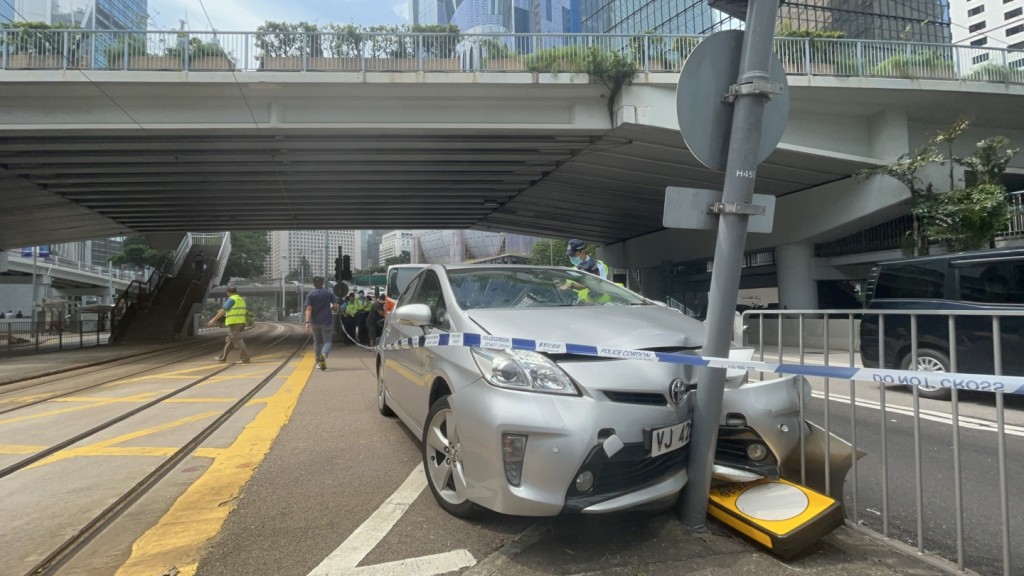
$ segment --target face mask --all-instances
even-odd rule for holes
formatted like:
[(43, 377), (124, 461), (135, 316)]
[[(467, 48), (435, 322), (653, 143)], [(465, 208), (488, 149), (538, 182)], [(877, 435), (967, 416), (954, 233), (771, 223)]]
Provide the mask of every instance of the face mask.
[(572, 265), (574, 266), (578, 266), (582, 261), (581, 257), (575, 256), (571, 256), (569, 259)]

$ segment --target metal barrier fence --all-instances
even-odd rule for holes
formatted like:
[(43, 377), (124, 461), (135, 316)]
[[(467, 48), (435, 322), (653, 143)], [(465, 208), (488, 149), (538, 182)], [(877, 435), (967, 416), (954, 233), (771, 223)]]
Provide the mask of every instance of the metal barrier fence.
[[(844, 367), (913, 368), (987, 375), (961, 381), (928, 376), (927, 381), (949, 387), (949, 402), (923, 411), (921, 397), (936, 391), (894, 386), (920, 379), (877, 378), (872, 382), (812, 377), (813, 396), (824, 405), (807, 404), (825, 429), (851, 442), (854, 449), (868, 452), (859, 463), (855, 457), (846, 480), (845, 501), (848, 523), (878, 536), (894, 546), (914, 551), (941, 567), (952, 570), (970, 569), (982, 574), (1021, 574), (1024, 570), (1024, 553), (1010, 542), (1021, 543), (1024, 532), (1024, 483), (1008, 481), (1024, 473), (1024, 397), (988, 391), (998, 375), (1024, 376), (1024, 358), (1020, 345), (1024, 330), (1024, 310), (917, 311), (899, 310), (751, 310), (742, 314), (746, 343), (755, 348), (754, 360)], [(826, 444), (826, 459), (832, 459)], [(996, 442), (986, 441), (994, 433)]]
[[(231, 32), (47, 30), (0, 30), (0, 69), (165, 70), (194, 71), (402, 71), (585, 72), (594, 53), (616, 52), (633, 61), (641, 72), (676, 72), (703, 36), (673, 35), (379, 33), (327, 30), (311, 32)], [(866, 77), (966, 80), (1024, 84), (1024, 50), (957, 45), (885, 41), (776, 37), (775, 48), (788, 74)]]
[(16, 354), (21, 352), (30, 353), (61, 351), (109, 344), (109, 319), (92, 320), (39, 321), (27, 320), (0, 320), (0, 353)]

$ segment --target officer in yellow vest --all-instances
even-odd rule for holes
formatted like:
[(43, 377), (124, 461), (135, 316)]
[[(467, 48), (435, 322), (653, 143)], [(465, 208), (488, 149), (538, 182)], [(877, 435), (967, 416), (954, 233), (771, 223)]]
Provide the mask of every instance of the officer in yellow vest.
[(226, 288), (227, 297), (221, 310), (207, 323), (212, 327), (221, 317), (225, 318), (225, 324), (229, 331), (225, 341), (225, 346), (221, 355), (214, 358), (220, 362), (225, 362), (228, 354), (232, 348), (239, 350), (240, 354), (240, 363), (248, 364), (252, 361), (242, 334), (247, 322), (247, 312), (245, 300), (237, 294), (237, 288), (231, 285)]

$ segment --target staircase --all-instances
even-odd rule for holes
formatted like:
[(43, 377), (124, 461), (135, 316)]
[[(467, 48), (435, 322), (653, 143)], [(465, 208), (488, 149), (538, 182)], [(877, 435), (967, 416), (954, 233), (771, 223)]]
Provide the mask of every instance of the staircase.
[[(222, 270), (215, 261), (221, 253), (220, 245), (198, 244), (191, 245), (176, 275), (165, 279), (149, 301), (135, 303), (132, 315), (125, 319), (129, 322), (118, 335), (117, 342), (170, 342), (178, 339), (188, 332), (194, 315), (201, 309), (215, 274)], [(201, 254), (205, 269), (197, 275), (195, 264), (196, 256)]]

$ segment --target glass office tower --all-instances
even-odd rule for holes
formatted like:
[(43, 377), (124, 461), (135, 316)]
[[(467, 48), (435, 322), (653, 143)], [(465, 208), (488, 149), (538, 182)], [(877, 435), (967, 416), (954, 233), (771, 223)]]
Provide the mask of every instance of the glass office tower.
[[(787, 25), (794, 29), (842, 31), (846, 38), (950, 43), (949, 0), (787, 0), (780, 5), (778, 26)], [(648, 31), (665, 34), (705, 34), (725, 29), (742, 27), (742, 22), (710, 8), (706, 0), (581, 0), (581, 31), (587, 33), (609, 33), (636, 34)]]

